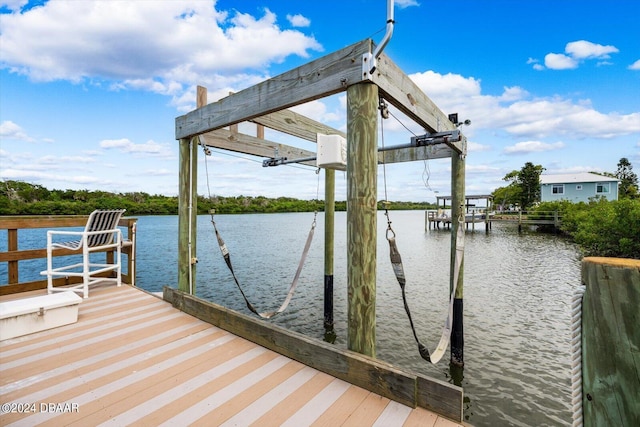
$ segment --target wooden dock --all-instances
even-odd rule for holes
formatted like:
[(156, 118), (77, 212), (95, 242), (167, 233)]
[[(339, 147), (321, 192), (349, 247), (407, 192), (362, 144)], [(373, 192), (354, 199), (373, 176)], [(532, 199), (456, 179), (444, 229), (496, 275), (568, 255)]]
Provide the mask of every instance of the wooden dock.
[[(452, 224), (453, 218), (445, 213), (439, 213), (433, 210), (427, 210), (425, 213), (425, 231), (432, 228), (437, 229), (441, 226), (446, 229), (450, 229)], [(473, 230), (475, 230), (475, 223), (483, 223), (487, 229), (490, 227), (489, 223), (490, 219), (483, 213), (473, 213), (465, 215), (465, 225), (468, 230), (470, 224)]]
[[(542, 212), (535, 212), (529, 215), (525, 213), (519, 212), (513, 214), (477, 213), (469, 213), (465, 215), (465, 224), (467, 231), (471, 224), (471, 229), (475, 231), (475, 223), (485, 224), (485, 230), (488, 231), (492, 228), (492, 223), (504, 223), (518, 226), (520, 232), (523, 226), (552, 226), (556, 229), (559, 229), (562, 219), (557, 211), (544, 211)], [(453, 218), (447, 214), (433, 210), (427, 210), (425, 213), (425, 231), (432, 229), (440, 229), (441, 225), (443, 229), (450, 229)]]
[[(81, 303), (78, 323), (0, 342), (0, 401), (3, 411), (0, 415), (0, 426), (166, 425), (289, 426), (317, 425), (336, 426), (462, 426), (425, 409), (406, 406), (324, 373), (232, 334), (183, 312), (158, 297), (127, 285), (92, 288), (89, 298)], [(3, 295), (2, 300), (22, 298), (27, 294)]]

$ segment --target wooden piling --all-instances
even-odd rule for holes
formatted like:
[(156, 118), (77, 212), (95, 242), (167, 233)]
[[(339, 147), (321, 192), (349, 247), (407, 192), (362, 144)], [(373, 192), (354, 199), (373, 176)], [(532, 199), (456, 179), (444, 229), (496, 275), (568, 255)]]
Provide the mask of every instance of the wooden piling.
[(196, 271), (194, 259), (197, 259), (196, 252), (196, 236), (195, 227), (197, 219), (197, 198), (196, 194), (197, 170), (197, 144), (189, 138), (179, 140), (179, 168), (178, 239), (178, 290), (195, 294), (195, 277)]
[(333, 327), (334, 322), (333, 305), (334, 256), (334, 240), (335, 208), (335, 171), (331, 169), (325, 169), (325, 210), (324, 215), (325, 219), (324, 248), (324, 324), (325, 328), (329, 328)]
[[(195, 295), (197, 252), (197, 170), (198, 148), (198, 137), (184, 138), (179, 140), (179, 172), (178, 223), (178, 289)], [(207, 105), (207, 88), (198, 85), (197, 90), (197, 108)]]
[[(454, 274), (456, 267), (456, 257), (459, 257), (460, 268), (457, 278), (457, 286), (455, 294), (453, 310), (454, 312), (451, 336), (451, 344), (450, 363), (459, 366), (464, 366), (464, 360), (463, 309), (463, 281), (464, 259), (464, 250), (455, 250), (459, 246), (458, 239), (460, 238), (463, 244), (465, 229), (464, 222), (465, 210), (465, 157), (461, 154), (455, 154), (451, 156), (452, 174), (451, 239), (450, 284), (450, 292), (454, 287), (456, 278)], [(463, 236), (458, 236), (460, 232)], [(462, 217), (462, 223), (459, 221)]]
[(370, 82), (348, 86), (347, 93), (347, 230), (348, 344), (348, 349), (372, 357), (376, 355), (376, 312), (375, 308), (376, 300), (377, 191), (377, 121), (378, 87)]
[(640, 426), (640, 260), (629, 259), (588, 257), (582, 260), (582, 280), (586, 288), (583, 299), (582, 318), (582, 370), (583, 392), (583, 418), (585, 426)]

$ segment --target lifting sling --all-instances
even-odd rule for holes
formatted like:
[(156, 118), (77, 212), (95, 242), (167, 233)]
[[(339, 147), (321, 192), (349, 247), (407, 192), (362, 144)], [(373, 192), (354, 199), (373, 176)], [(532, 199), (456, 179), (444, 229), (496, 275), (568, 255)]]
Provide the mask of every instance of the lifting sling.
[(211, 213), (211, 221), (213, 225), (219, 247), (226, 264), (229, 269), (236, 284), (245, 301), (247, 308), (253, 313), (265, 319), (271, 318), (285, 310), (289, 304), (292, 298), (296, 288), (298, 280), (300, 275), (312, 241), (316, 224), (317, 210), (314, 217), (296, 273), (290, 286), (287, 296), (281, 305), (277, 310), (268, 312), (259, 312), (251, 303), (246, 296), (234, 271), (231, 260), (229, 251), (216, 226), (213, 213)]
[(401, 256), (398, 250), (395, 239), (395, 233), (392, 228), (387, 209), (384, 214), (387, 216), (388, 226), (386, 234), (390, 249), (390, 258), (394, 273), (402, 291), (402, 296), (405, 308), (420, 355), (425, 360), (435, 364), (442, 358), (449, 344), (451, 334), (453, 319), (453, 309), (454, 299), (457, 288), (459, 273), (461, 265), (461, 256), (460, 252), (463, 251), (463, 233), (459, 233), (456, 242), (456, 249), (453, 280), (453, 284), (449, 302), (448, 313), (440, 340), (436, 348), (432, 353), (422, 344), (418, 338), (407, 301), (405, 292), (406, 282)]

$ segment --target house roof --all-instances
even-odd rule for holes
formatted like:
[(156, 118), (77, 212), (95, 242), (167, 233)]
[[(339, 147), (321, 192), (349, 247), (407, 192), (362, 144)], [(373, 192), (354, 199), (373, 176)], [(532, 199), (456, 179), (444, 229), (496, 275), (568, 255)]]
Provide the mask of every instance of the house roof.
[(540, 180), (541, 184), (571, 183), (592, 182), (617, 182), (620, 180), (614, 177), (609, 177), (592, 173), (578, 173), (576, 174), (566, 174), (544, 175), (540, 175)]

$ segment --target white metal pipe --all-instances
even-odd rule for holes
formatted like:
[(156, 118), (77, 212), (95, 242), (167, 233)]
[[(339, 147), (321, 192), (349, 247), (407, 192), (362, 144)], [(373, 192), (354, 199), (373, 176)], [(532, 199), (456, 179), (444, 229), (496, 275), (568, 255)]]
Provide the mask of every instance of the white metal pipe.
[(383, 39), (374, 51), (373, 55), (374, 59), (374, 65), (371, 69), (370, 74), (374, 71), (376, 67), (376, 61), (391, 38), (393, 33), (394, 25), (394, 0), (387, 0), (387, 16), (386, 31), (385, 35)]

